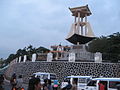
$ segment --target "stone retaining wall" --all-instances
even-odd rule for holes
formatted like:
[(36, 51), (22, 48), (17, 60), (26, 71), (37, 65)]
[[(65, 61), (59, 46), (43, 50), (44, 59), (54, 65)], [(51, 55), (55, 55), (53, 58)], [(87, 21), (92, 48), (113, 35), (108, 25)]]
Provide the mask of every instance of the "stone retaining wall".
[(109, 77), (120, 77), (120, 64), (114, 63), (101, 63), (85, 62), (59, 62), (55, 61), (57, 62), (32, 62), (18, 63), (10, 65), (8, 69), (7, 69), (5, 74), (7, 77), (11, 77), (11, 76), (15, 71), (18, 77), (21, 73), (23, 75), (25, 83), (26, 82), (28, 82), (28, 78), (33, 74), (31, 73), (38, 72), (45, 72), (56, 73), (58, 78), (58, 80), (62, 81), (65, 76), (72, 75), (82, 75), (93, 76), (100, 77), (98, 76)]

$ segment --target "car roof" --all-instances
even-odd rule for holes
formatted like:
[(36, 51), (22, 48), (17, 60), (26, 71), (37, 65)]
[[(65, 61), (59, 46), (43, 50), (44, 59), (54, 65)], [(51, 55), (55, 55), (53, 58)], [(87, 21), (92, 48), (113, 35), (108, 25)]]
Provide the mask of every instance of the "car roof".
[(90, 76), (66, 76), (68, 77), (64, 77), (67, 78), (93, 78)]
[(95, 80), (106, 81), (119, 81), (120, 83), (120, 78), (95, 78), (91, 80)]
[(41, 72), (37, 72), (32, 74), (36, 74), (39, 75), (42, 74), (52, 74), (57, 75), (55, 73), (51, 73)]

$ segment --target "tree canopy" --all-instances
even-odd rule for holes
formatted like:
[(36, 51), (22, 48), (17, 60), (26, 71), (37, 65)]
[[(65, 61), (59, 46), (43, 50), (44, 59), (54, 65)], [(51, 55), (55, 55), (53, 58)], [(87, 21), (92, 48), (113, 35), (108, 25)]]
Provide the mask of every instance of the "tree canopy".
[(89, 44), (89, 51), (93, 52), (93, 53), (97, 52), (101, 52), (103, 55), (103, 59), (106, 60), (113, 62), (118, 62), (119, 59), (120, 61), (120, 33), (118, 32), (116, 33), (111, 34), (113, 35), (104, 36), (100, 36), (102, 37), (97, 38), (90, 43)]
[[(88, 49), (89, 51), (94, 53), (97, 52), (101, 52), (103, 56), (103, 60), (109, 61), (112, 62), (118, 62), (120, 59), (120, 33), (118, 32), (116, 33), (111, 34), (113, 35), (103, 36), (99, 37), (94, 40), (93, 41), (89, 43), (89, 49)], [(16, 52), (16, 54), (10, 54), (9, 56), (5, 61), (6, 63), (10, 63), (11, 61), (17, 57), (26, 55), (30, 57), (31, 57), (33, 53), (45, 53), (50, 51), (50, 50), (44, 47), (41, 47), (41, 46), (37, 48), (36, 48), (31, 45), (27, 46), (29, 47), (25, 47), (22, 49), (18, 49)]]
[(41, 47), (36, 48), (31, 45), (27, 46), (29, 47), (25, 47), (22, 49), (18, 49), (16, 52), (16, 54), (10, 54), (6, 60), (5, 60), (7, 64), (9, 63), (16, 58), (20, 56), (22, 56), (26, 55), (30, 58), (31, 57), (33, 53), (45, 53), (50, 51), (50, 50), (44, 47), (39, 46)]

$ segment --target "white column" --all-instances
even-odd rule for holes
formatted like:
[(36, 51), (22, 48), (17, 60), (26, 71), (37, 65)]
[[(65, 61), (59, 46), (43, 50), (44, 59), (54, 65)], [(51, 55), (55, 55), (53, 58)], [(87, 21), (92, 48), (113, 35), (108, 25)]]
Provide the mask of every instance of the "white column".
[(77, 45), (80, 45), (79, 41), (78, 43), (77, 41)]
[(101, 63), (102, 61), (102, 53), (98, 52), (96, 52), (95, 55), (95, 62)]
[(26, 62), (27, 58), (26, 54), (25, 56), (24, 54), (24, 58), (23, 62)]
[(19, 58), (19, 64), (21, 61), (21, 55)]
[(32, 62), (35, 62), (36, 60), (36, 54), (34, 54), (36, 53), (32, 54)]
[(15, 61), (17, 64), (18, 59), (17, 57)]
[(80, 23), (79, 25), (80, 21), (80, 12), (78, 12), (78, 17), (77, 28), (76, 34), (81, 34), (79, 33), (80, 29)]
[[(81, 35), (83, 35), (83, 26), (81, 26)], [(83, 22), (83, 18), (81, 16), (81, 24)]]
[(19, 61), (19, 56), (17, 59), (17, 64)]
[(53, 59), (53, 54), (51, 52), (47, 54), (47, 62), (51, 62)]
[(71, 62), (75, 62), (75, 53), (69, 53), (68, 61)]
[(76, 25), (77, 27), (76, 22), (77, 17), (75, 15), (74, 25), (73, 23), (74, 27), (73, 28), (76, 33), (76, 27), (77, 29)]
[(75, 18), (74, 23), (76, 23), (76, 15)]
[(85, 29), (85, 35), (87, 35), (87, 14), (85, 14), (85, 24), (86, 22)]

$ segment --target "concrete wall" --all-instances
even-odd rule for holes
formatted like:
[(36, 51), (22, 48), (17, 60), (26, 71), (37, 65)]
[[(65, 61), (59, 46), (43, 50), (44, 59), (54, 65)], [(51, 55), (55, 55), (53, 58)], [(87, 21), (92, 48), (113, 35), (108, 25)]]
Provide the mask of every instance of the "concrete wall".
[(31, 74), (32, 76), (32, 73), (37, 72), (45, 72), (56, 73), (58, 78), (58, 80), (62, 81), (65, 76), (72, 75), (82, 75), (95, 76), (100, 77), (98, 76), (109, 77), (120, 77), (120, 64), (112, 63), (96, 63), (90, 62), (92, 63), (88, 62), (60, 62), (62, 61), (58, 62), (57, 61), (55, 62), (32, 62), (18, 63), (10, 65), (5, 74), (7, 77), (11, 77), (11, 76), (15, 71), (17, 75), (18, 76), (22, 74), (24, 78), (24, 81), (27, 82), (28, 82), (28, 79)]

